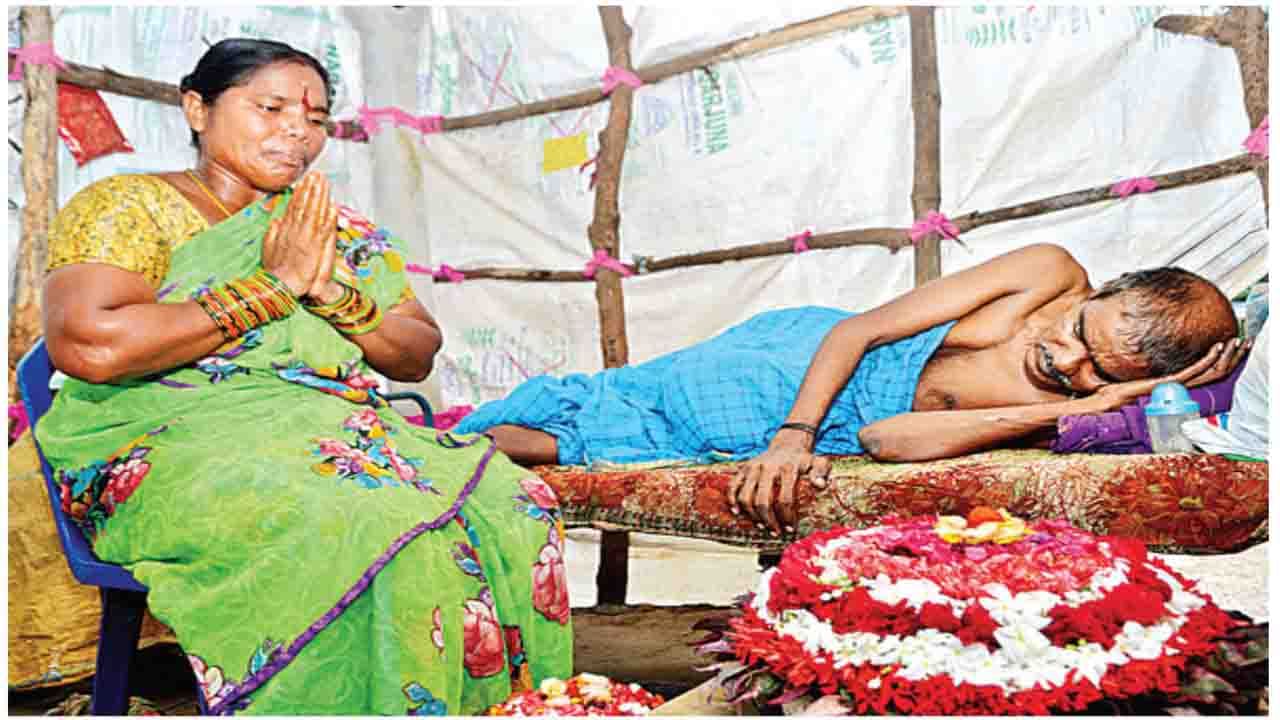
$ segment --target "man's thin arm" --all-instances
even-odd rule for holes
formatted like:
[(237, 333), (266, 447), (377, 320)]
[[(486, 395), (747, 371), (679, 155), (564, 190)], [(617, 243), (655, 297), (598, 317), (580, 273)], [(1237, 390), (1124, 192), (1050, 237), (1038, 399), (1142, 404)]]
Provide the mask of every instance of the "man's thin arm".
[(897, 462), (911, 462), (953, 457), (1002, 446), (1009, 446), (1055, 427), (1059, 418), (1066, 415), (1100, 412), (1101, 404), (1091, 397), (1039, 404), (972, 410), (957, 410), (913, 412), (893, 416), (864, 427), (857, 435), (866, 452), (878, 461)]

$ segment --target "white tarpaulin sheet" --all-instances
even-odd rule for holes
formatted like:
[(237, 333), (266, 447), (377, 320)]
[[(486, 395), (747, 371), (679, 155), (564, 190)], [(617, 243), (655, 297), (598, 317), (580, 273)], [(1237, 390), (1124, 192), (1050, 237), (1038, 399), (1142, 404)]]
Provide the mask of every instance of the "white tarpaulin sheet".
[[(908, 21), (902, 16), (675, 77), (637, 90), (621, 188), (621, 257), (658, 257), (786, 238), (808, 227), (817, 232), (910, 224), (913, 150)], [(1164, 14), (1214, 14), (1220, 8), (1060, 6), (942, 7), (936, 17), (942, 103), (942, 212), (953, 216), (1234, 157), (1249, 132), (1235, 53), (1200, 39), (1166, 34), (1151, 25)], [(390, 8), (64, 8), (55, 27), (57, 49), (69, 60), (177, 83), (210, 41), (241, 34), (281, 39), (316, 54), (340, 78), (335, 117), (351, 117), (359, 104), (385, 105), (370, 89), (388, 81), (413, 87), (414, 114), (469, 115), (593, 87), (607, 64), (607, 52), (595, 7), (428, 8), (405, 32), (417, 32), (419, 54), (364, 67), (379, 40), (354, 31), (351, 12), (398, 12)], [(485, 128), (422, 136), (401, 129), (374, 138), (374, 146), (331, 141), (319, 166), (334, 178), (338, 196), (374, 214), (408, 200), (373, 194), (373, 173), (398, 172), (424, 205), (425, 227), (391, 227), (408, 243), (410, 259), (422, 263), (580, 270), (590, 255), (586, 231), (592, 215), (591, 169), (576, 166), (595, 154), (609, 106), (599, 105)], [(1215, 278), (1232, 295), (1265, 272), (1266, 218), (1256, 177), (1244, 174), (1206, 184), (980, 228), (963, 237), (969, 249), (943, 243), (943, 271), (951, 272), (1036, 241), (1070, 248), (1098, 282), (1138, 267), (1175, 263)], [(912, 253), (851, 248), (659, 273), (623, 281), (632, 363), (701, 340), (763, 309), (810, 303), (864, 310), (910, 288)], [(591, 372), (602, 367), (593, 284), (484, 281), (434, 285), (418, 275), (413, 284), (445, 328), (445, 346), (428, 385), (436, 402), (474, 404), (497, 397), (535, 373)], [(636, 67), (841, 9), (826, 3), (793, 8), (625, 6)], [(181, 114), (174, 108), (106, 95), (136, 154), (110, 156), (78, 170), (61, 150), (60, 202), (92, 180), (120, 171), (176, 169), (192, 158)], [(371, 151), (391, 143), (411, 149), (407, 170), (371, 163)]]

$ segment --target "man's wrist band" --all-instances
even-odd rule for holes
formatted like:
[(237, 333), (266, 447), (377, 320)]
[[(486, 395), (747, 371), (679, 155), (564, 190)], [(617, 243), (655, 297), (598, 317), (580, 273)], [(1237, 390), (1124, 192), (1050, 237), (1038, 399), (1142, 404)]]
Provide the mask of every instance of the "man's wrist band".
[(779, 431), (788, 429), (801, 431), (815, 437), (818, 431), (818, 427), (811, 424), (799, 422), (789, 422), (779, 425)]

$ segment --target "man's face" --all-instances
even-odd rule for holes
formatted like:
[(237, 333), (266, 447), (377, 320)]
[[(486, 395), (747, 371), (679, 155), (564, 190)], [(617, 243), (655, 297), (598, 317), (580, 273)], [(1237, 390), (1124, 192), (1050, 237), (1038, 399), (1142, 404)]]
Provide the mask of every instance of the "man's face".
[(1104, 385), (1149, 377), (1150, 370), (1145, 360), (1130, 348), (1125, 337), (1130, 322), (1124, 315), (1125, 303), (1121, 296), (1113, 296), (1100, 300), (1084, 300), (1069, 307), (1060, 318), (1048, 326), (1029, 348), (1027, 362), (1033, 382), (1047, 389), (1078, 395), (1089, 395)]

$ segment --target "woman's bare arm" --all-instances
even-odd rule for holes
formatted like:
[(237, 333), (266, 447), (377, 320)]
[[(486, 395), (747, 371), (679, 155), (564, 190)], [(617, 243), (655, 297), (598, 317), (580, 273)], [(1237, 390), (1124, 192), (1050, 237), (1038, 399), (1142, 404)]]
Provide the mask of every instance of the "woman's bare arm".
[(111, 383), (144, 376), (187, 364), (210, 353), (224, 342), (222, 334), (206, 312), (194, 301), (157, 304), (154, 290), (141, 274), (100, 263), (76, 263), (56, 269), (47, 276), (43, 292), (44, 323), (46, 342), (54, 365), (70, 376), (94, 383)]
[(404, 382), (417, 382), (426, 378), (432, 369), (434, 358), (442, 345), (442, 333), (437, 323), (415, 297), (398, 304), (385, 312), (383, 322), (375, 331), (361, 335), (347, 336), (349, 340), (360, 346), (366, 359), (374, 369), (391, 379)]

